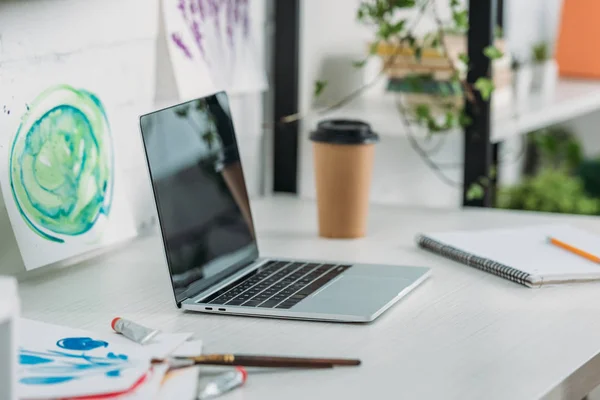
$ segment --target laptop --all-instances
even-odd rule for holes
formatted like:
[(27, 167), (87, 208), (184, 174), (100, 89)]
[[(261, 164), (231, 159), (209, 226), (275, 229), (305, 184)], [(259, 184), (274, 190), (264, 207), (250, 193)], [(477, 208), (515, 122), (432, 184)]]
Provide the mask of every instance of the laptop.
[(140, 121), (143, 141), (155, 199), (166, 259), (177, 306), (186, 310), (211, 313), (310, 320), (349, 322), (371, 322), (428, 277), (429, 269), (421, 267), (374, 265), (339, 261), (282, 259), (262, 256), (259, 251), (244, 175), (227, 95), (222, 92), (141, 116)]

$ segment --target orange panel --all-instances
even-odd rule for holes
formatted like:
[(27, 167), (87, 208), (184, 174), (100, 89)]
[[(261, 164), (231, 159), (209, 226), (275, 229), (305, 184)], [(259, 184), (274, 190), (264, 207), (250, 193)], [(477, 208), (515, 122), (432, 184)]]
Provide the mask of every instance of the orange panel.
[(600, 78), (600, 0), (564, 0), (556, 56), (561, 76), (576, 77)]

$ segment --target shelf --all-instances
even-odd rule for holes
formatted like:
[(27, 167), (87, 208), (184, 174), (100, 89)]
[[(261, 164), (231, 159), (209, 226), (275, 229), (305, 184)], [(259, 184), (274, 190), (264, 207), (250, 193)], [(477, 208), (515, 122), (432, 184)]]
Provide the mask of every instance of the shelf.
[[(600, 109), (600, 81), (559, 79), (552, 95), (533, 94), (522, 102), (513, 101), (512, 91), (508, 89), (499, 90), (493, 97), (493, 123), (491, 136), (494, 143), (515, 137), (537, 129), (567, 121)], [(394, 94), (385, 93), (382, 88), (373, 88), (357, 99), (337, 110), (307, 118), (305, 122), (305, 130), (313, 130), (318, 121), (327, 118), (340, 118), (361, 119), (370, 123), (375, 131), (383, 136), (406, 136), (407, 132), (396, 108)], [(425, 136), (426, 132), (418, 129), (415, 133), (419, 136)]]
[(503, 107), (494, 110), (494, 125), (492, 131), (492, 142), (498, 142), (530, 132), (538, 129), (570, 120), (600, 109), (600, 81), (559, 79), (554, 92), (551, 96), (534, 95), (522, 103), (507, 107)]

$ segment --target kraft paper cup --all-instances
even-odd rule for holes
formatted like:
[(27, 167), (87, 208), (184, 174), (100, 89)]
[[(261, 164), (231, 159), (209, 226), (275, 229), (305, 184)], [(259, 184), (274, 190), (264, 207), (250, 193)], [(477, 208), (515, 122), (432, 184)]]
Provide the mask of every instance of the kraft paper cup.
[(327, 120), (319, 123), (318, 128), (309, 137), (313, 141), (314, 163), (318, 209), (319, 231), (320, 236), (328, 238), (357, 238), (365, 236), (366, 232), (370, 188), (371, 184), (375, 145), (379, 139), (378, 135), (372, 131), (370, 125), (364, 122), (355, 120)]

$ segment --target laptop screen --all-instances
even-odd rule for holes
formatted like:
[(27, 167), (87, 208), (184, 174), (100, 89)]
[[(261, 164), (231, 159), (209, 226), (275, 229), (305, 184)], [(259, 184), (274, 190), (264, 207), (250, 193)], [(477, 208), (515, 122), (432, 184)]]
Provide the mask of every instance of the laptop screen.
[(258, 253), (247, 192), (228, 101), (226, 93), (220, 93), (141, 116), (141, 129), (149, 167), (170, 274), (177, 304), (198, 294), (220, 280), (246, 266), (258, 257)]

